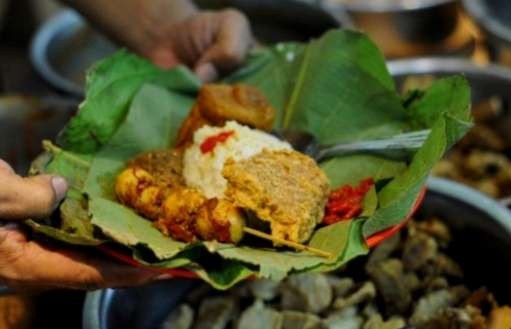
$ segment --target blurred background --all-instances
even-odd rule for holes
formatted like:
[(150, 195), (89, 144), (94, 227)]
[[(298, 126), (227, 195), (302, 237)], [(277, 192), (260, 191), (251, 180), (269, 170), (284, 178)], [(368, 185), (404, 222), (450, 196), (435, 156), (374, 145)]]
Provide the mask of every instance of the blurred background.
[[(439, 76), (459, 73), (465, 74), (473, 88), (473, 111), (477, 124), (467, 137), (435, 168), (434, 174), (454, 180), (476, 189), (504, 205), (509, 205), (511, 198), (511, 135), (509, 110), (511, 87), (511, 0), (278, 0), (197, 0), (198, 5), (207, 8), (236, 7), (248, 14), (260, 45), (282, 41), (304, 41), (319, 36), (328, 29), (341, 27), (365, 31), (378, 44), (388, 61), (389, 69), (401, 91), (426, 86)], [(41, 151), (40, 144), (42, 139), (55, 137), (83, 97), (85, 70), (95, 61), (115, 51), (116, 46), (92, 29), (74, 12), (51, 0), (0, 0), (0, 157), (13, 164), (19, 173), (25, 173), (31, 160)], [(41, 295), (8, 297), (0, 297), (0, 328), (63, 328), (80, 328), (83, 293), (52, 292)], [(66, 312), (56, 311), (66, 304)]]

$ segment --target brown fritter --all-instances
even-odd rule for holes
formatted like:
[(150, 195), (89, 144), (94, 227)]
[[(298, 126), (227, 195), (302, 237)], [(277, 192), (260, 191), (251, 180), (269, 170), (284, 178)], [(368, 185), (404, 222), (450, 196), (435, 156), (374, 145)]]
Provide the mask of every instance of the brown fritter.
[(184, 180), (182, 176), (182, 162), (183, 152), (179, 150), (168, 149), (166, 150), (151, 151), (149, 152), (143, 153), (130, 160), (127, 167), (138, 167), (148, 172), (153, 178), (156, 184), (167, 189), (185, 186)]
[(265, 151), (248, 159), (237, 162), (228, 160), (224, 167), (223, 174), (228, 182), (226, 197), (240, 207), (253, 211), (260, 219), (270, 222), (271, 235), (295, 242), (303, 242), (309, 239), (315, 227), (321, 220), (324, 214), (324, 207), (330, 191), (328, 179), (312, 158), (295, 151)]
[(248, 85), (238, 84), (233, 85), (221, 84), (207, 84), (201, 88), (195, 105), (180, 129), (177, 140), (177, 146), (179, 147), (191, 142), (195, 131), (204, 125), (219, 126), (223, 125), (226, 121), (233, 120), (245, 125), (262, 130), (271, 130), (275, 115), (275, 111), (262, 93), (256, 88)]

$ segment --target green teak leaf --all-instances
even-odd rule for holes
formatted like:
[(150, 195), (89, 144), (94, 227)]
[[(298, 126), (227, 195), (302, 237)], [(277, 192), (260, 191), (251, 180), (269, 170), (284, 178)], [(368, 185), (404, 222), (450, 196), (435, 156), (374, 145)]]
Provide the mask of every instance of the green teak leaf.
[(135, 55), (120, 50), (112, 56), (96, 64), (87, 76), (86, 91), (86, 99), (80, 106), (79, 114), (71, 120), (61, 136), (60, 142), (68, 150), (84, 153), (91, 153), (97, 150), (107, 142), (122, 121), (134, 96), (143, 84), (150, 83), (159, 85), (175, 92), (192, 95), (196, 93), (200, 85), (199, 79), (184, 68), (179, 68), (167, 71), (158, 68), (149, 62)]
[(112, 200), (116, 200), (113, 189), (115, 177), (126, 164), (127, 160), (144, 151), (167, 148), (171, 146), (177, 136), (177, 131), (192, 105), (194, 98), (169, 91), (154, 85), (145, 85), (134, 98), (128, 115), (117, 131), (103, 148), (97, 153), (91, 166), (90, 171), (85, 183), (84, 191), (90, 196), (98, 196)]

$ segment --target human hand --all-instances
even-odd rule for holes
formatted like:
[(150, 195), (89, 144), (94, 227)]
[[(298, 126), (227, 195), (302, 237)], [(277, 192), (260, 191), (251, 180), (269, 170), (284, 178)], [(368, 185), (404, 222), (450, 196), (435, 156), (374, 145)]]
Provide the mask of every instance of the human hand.
[(148, 270), (125, 266), (106, 260), (94, 255), (90, 252), (86, 254), (73, 249), (60, 249), (34, 241), (30, 241), (15, 221), (30, 218), (43, 218), (50, 214), (64, 197), (68, 186), (63, 178), (45, 175), (26, 178), (16, 175), (10, 166), (0, 159), (0, 219), (12, 221), (8, 224), (0, 227), (0, 283), (5, 284), (14, 289), (25, 290), (55, 288), (94, 289), (106, 287), (119, 287), (137, 285), (148, 282), (157, 278), (159, 274)]
[(241, 12), (231, 9), (227, 9), (219, 11), (198, 11), (191, 0), (153, 0), (149, 1), (141, 0), (62, 0), (76, 9), (104, 33), (122, 46), (127, 47), (152, 61), (163, 68), (170, 68), (178, 64), (184, 64), (190, 67), (203, 80), (208, 82), (216, 79), (219, 74), (228, 72), (240, 64), (245, 57), (253, 41), (249, 21)]
[(216, 12), (210, 11), (200, 12), (181, 22), (164, 27), (153, 41), (152, 45), (142, 50), (142, 54), (161, 67), (168, 68), (183, 63), (191, 67), (198, 76), (204, 81), (209, 82), (218, 78), (219, 74), (229, 72), (241, 64), (252, 44), (253, 40), (249, 23), (245, 16), (237, 10), (228, 9)]

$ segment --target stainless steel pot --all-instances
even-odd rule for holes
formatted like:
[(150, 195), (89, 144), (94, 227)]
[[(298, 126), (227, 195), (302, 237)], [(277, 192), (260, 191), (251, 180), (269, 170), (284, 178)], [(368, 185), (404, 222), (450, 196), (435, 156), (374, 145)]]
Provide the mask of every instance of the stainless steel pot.
[(468, 60), (455, 58), (438, 58), (430, 57), (426, 58), (407, 59), (388, 61), (388, 67), (390, 72), (395, 79), (399, 88), (402, 82), (407, 76), (426, 75), (443, 76), (457, 74), (463, 74), (468, 80), (471, 87), (473, 100), (476, 102), (494, 96), (499, 96), (508, 99), (511, 95), (511, 70), (505, 67), (497, 65), (487, 65), (483, 66), (477, 65)]
[[(511, 287), (508, 283), (508, 279), (511, 275), (511, 267), (502, 265), (511, 263), (511, 213), (491, 199), (473, 190), (456, 183), (432, 177), (428, 183), (428, 192), (418, 216), (437, 216), (445, 220), (452, 230), (453, 238), (451, 254), (465, 269), (467, 282), (475, 287), (484, 285), (496, 293), (499, 300), (505, 303), (511, 302)], [(83, 310), (83, 329), (118, 329), (122, 328), (143, 329), (158, 328), (165, 317), (180, 301), (184, 296), (196, 283), (195, 281), (172, 280), (138, 288), (117, 290), (107, 289), (88, 293)]]
[(508, 0), (463, 0), (463, 4), (466, 10), (476, 21), (483, 29), (489, 37), (488, 40), (490, 43), (493, 59), (509, 66), (511, 66), (511, 2)]
[[(84, 20), (75, 11), (67, 10), (59, 14), (42, 26), (33, 39), (31, 49), (31, 60), (38, 73), (52, 85), (60, 90), (79, 97), (83, 96), (83, 90), (86, 70), (96, 61), (114, 52), (116, 47), (102, 36), (90, 28)], [(208, 8), (214, 8), (233, 7), (245, 12), (250, 19), (257, 39), (263, 43), (270, 43), (282, 41), (301, 41), (319, 36), (328, 29), (339, 27), (341, 23), (338, 19), (316, 6), (297, 0), (263, 0), (259, 1), (247, 0), (224, 0), (220, 1), (202, 0), (198, 4)]]
[(381, 0), (322, 0), (323, 6), (329, 11), (349, 18), (351, 26), (361, 30), (369, 34), (386, 56), (393, 57), (416, 56), (444, 52), (449, 47), (457, 48), (463, 45), (451, 45), (452, 41), (446, 44), (446, 40), (451, 36), (458, 26), (458, 2), (453, 0), (416, 0), (412, 1), (400, 0), (395, 1)]

